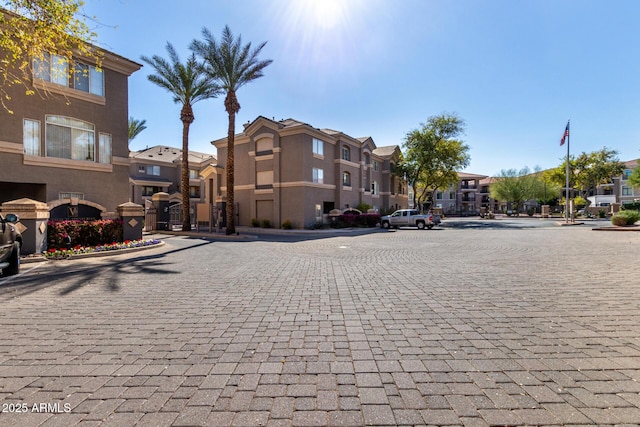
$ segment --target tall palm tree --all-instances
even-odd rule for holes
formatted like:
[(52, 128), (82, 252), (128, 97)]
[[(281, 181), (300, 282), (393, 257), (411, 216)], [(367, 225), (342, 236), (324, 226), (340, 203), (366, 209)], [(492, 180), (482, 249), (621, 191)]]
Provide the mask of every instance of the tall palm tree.
[(226, 235), (235, 234), (234, 183), (234, 155), (235, 117), (241, 107), (236, 96), (237, 90), (245, 84), (263, 76), (262, 70), (270, 64), (273, 60), (259, 60), (258, 55), (267, 42), (263, 42), (254, 49), (251, 49), (251, 43), (242, 46), (241, 36), (234, 38), (229, 26), (224, 27), (221, 40), (218, 42), (206, 27), (202, 31), (204, 41), (194, 40), (191, 44), (191, 49), (204, 59), (205, 71), (227, 93), (224, 103), (228, 118), (228, 139), (226, 168), (227, 188), (226, 211), (227, 220)]
[(146, 129), (146, 120), (139, 120), (132, 118), (134, 117), (129, 117), (128, 126), (129, 126), (128, 131), (128, 139), (129, 143), (139, 134)]
[(141, 59), (147, 63), (155, 70), (156, 74), (149, 74), (148, 80), (170, 92), (173, 96), (173, 102), (182, 104), (180, 119), (183, 123), (182, 140), (182, 160), (181, 187), (183, 206), (183, 231), (191, 231), (191, 225), (189, 195), (189, 170), (188, 153), (189, 131), (190, 125), (194, 121), (193, 104), (199, 101), (215, 97), (222, 92), (210, 75), (204, 72), (203, 66), (197, 61), (196, 56), (192, 53), (184, 64), (180, 60), (179, 56), (171, 44), (167, 43), (166, 48), (169, 55), (169, 61), (157, 55), (150, 58), (142, 55)]

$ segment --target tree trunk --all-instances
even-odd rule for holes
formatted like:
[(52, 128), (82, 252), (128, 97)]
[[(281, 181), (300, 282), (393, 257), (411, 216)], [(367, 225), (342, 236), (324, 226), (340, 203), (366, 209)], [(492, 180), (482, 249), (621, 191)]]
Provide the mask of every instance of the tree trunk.
[(182, 120), (182, 172), (181, 176), (182, 208), (182, 231), (191, 231), (191, 215), (189, 211), (190, 206), (189, 193), (189, 128), (194, 119), (193, 114), (193, 110), (189, 104), (184, 104), (180, 113), (180, 120)]
[(236, 97), (235, 91), (229, 90), (225, 99), (225, 108), (228, 113), (229, 126), (228, 124), (226, 175), (227, 180), (226, 185), (227, 189), (226, 206), (226, 235), (231, 235), (236, 233), (235, 226), (235, 211), (234, 188), (234, 160), (235, 116), (239, 110), (240, 106)]

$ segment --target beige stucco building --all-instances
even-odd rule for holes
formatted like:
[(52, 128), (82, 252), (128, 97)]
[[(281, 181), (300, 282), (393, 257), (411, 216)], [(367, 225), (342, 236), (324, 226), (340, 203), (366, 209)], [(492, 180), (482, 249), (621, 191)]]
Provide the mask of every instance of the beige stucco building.
[[(235, 198), (238, 225), (250, 225), (252, 219), (267, 220), (277, 227), (287, 220), (291, 221), (295, 228), (305, 228), (327, 221), (330, 211), (337, 209), (344, 210), (365, 203), (381, 213), (408, 206), (407, 183), (392, 173), (395, 163), (399, 160), (400, 150), (398, 146), (377, 147), (371, 137), (354, 138), (341, 132), (329, 129), (319, 129), (305, 123), (291, 119), (276, 121), (261, 116), (244, 125), (244, 131), (235, 136)], [(225, 166), (227, 155), (227, 137), (211, 142), (217, 149), (218, 164), (202, 171), (207, 183), (206, 200), (221, 206), (226, 196), (226, 181)]]
[[(25, 86), (15, 85), (7, 88), (13, 115), (0, 106), (0, 203), (17, 199), (27, 198), (48, 204), (52, 218), (68, 218), (108, 216), (115, 213), (118, 205), (128, 202), (129, 191), (128, 106), (128, 77), (142, 66), (112, 52), (100, 50), (103, 56), (100, 69), (82, 57), (69, 59), (47, 54), (44, 59), (34, 60), (31, 78)], [(76, 62), (76, 73), (72, 76), (68, 63), (71, 59)], [(25, 95), (26, 88), (36, 91), (35, 95)]]
[[(158, 145), (130, 153), (130, 198), (132, 202), (144, 205), (146, 201), (151, 199), (153, 194), (160, 192), (168, 193), (173, 201), (182, 202), (181, 192), (182, 164), (182, 149), (163, 145)], [(189, 191), (190, 201), (195, 204), (204, 202), (205, 185), (200, 173), (208, 166), (216, 163), (216, 157), (212, 154), (193, 151), (189, 150), (188, 154), (189, 172)]]

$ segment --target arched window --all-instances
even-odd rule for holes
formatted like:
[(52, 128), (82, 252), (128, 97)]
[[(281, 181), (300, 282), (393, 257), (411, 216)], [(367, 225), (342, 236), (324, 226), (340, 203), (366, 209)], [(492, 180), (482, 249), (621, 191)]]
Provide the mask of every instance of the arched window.
[(260, 139), (256, 141), (256, 155), (269, 154), (273, 153), (273, 147), (274, 143), (273, 138), (260, 138)]
[(342, 180), (343, 186), (348, 187), (352, 186), (351, 185), (351, 175), (350, 173), (345, 171), (345, 172), (342, 173)]

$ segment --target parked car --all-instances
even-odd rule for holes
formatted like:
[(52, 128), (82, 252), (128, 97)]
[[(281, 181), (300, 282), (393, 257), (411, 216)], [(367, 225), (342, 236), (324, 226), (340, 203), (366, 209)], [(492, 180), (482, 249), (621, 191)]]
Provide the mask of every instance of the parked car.
[(433, 214), (422, 214), (418, 211), (413, 209), (402, 209), (394, 211), (391, 215), (383, 216), (381, 218), (381, 227), (387, 229), (391, 227), (396, 228), (403, 226), (414, 226), (424, 230), (426, 228), (431, 229), (435, 224)]
[(4, 216), (0, 213), (0, 270), (4, 276), (19, 274), (20, 262), (20, 251), (22, 243), (22, 237), (16, 225), (19, 220), (18, 216), (13, 214), (7, 214)]

